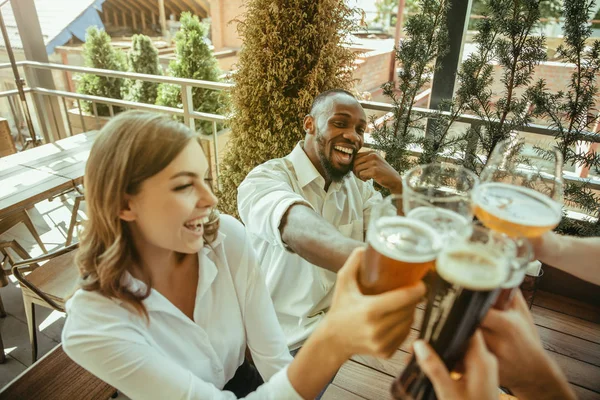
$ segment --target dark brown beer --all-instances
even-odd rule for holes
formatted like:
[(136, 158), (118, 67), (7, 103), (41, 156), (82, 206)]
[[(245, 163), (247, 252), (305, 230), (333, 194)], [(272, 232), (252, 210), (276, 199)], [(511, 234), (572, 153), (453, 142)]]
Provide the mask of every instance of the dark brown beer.
[[(434, 349), (440, 356), (448, 369), (452, 370), (464, 354), (470, 338), (489, 309), (495, 301), (501, 286), (507, 278), (510, 266), (509, 260), (500, 253), (495, 253), (492, 249), (476, 243), (464, 244), (442, 251), (438, 256), (436, 268), (438, 278), (434, 285), (431, 300), (431, 313), (422, 327), (421, 335)], [(431, 384), (422, 372), (414, 356), (404, 371), (392, 386), (392, 395), (397, 399), (431, 400), (436, 398)]]

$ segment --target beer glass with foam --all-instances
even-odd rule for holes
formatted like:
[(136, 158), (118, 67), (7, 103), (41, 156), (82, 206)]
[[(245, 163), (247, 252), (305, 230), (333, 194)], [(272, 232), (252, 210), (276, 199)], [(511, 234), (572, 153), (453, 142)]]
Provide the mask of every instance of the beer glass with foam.
[(359, 278), (361, 289), (365, 294), (376, 294), (402, 287), (412, 285), (421, 280), (426, 273), (433, 269), (437, 253), (441, 247), (439, 234), (426, 223), (402, 215), (402, 197), (398, 195), (390, 195), (372, 209), (367, 235), (367, 248), (361, 268)]
[[(531, 149), (518, 140), (507, 140), (498, 143), (481, 174), (481, 183), (473, 192), (473, 201), (477, 218), (488, 227), (513, 237), (535, 238), (555, 228), (561, 220), (563, 199), (562, 154), (555, 148), (549, 150)], [(538, 152), (540, 157), (535, 166), (529, 165), (529, 160)]]

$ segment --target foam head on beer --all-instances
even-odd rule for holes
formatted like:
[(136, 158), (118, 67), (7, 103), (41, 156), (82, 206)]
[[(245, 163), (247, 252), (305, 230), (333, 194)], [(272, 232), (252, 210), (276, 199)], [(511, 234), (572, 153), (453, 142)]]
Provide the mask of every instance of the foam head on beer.
[(510, 271), (511, 261), (503, 252), (488, 245), (481, 243), (459, 243), (459, 244), (448, 246), (438, 255), (436, 266), (437, 273), (446, 281), (455, 285), (468, 289), (476, 291), (489, 291), (500, 287), (507, 280)]
[(417, 282), (430, 270), (434, 268), (436, 256), (441, 247), (441, 241), (437, 232), (424, 222), (401, 216), (386, 216), (378, 219), (372, 223), (367, 234), (368, 247), (365, 256), (361, 272), (360, 283), (365, 294), (375, 294), (402, 287), (411, 285)]
[(478, 185), (473, 194), (473, 199), (475, 206), (475, 214), (482, 223), (491, 229), (514, 237), (518, 236), (525, 237), (538, 237), (557, 226), (561, 218), (561, 205), (542, 193), (530, 188), (499, 182), (491, 182)]

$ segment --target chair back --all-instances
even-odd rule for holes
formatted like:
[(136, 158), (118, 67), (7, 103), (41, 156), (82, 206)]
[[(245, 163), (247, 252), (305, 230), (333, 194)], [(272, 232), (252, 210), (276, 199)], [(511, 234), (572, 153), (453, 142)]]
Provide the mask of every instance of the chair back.
[(16, 153), (17, 151), (14, 141), (12, 137), (8, 122), (5, 118), (0, 118), (0, 157)]

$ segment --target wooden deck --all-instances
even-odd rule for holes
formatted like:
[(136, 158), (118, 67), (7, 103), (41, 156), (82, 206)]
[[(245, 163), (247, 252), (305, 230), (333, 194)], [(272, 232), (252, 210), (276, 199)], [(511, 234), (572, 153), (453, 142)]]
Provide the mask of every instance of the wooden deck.
[[(575, 391), (582, 400), (600, 399), (600, 308), (549, 293), (537, 292), (532, 312), (545, 347), (565, 372)], [(361, 356), (356, 356), (342, 367), (324, 396), (325, 400), (389, 399), (389, 389), (394, 377), (398, 375), (410, 357), (410, 345), (417, 336), (423, 310), (419, 309), (409, 338), (391, 359), (384, 360)], [(8, 354), (7, 364), (0, 364), (0, 388), (30, 365), (30, 350), (24, 313), (20, 291), (16, 285), (12, 284), (0, 290), (9, 317), (0, 320), (0, 328)], [(72, 198), (40, 202), (30, 213), (35, 225), (49, 251), (64, 244), (72, 206)], [(37, 322), (43, 330), (38, 337), (40, 344), (40, 357), (55, 346), (60, 340), (60, 332), (65, 319), (58, 315), (38, 306)], [(0, 241), (15, 238), (34, 256), (41, 254), (38, 246), (22, 226), (13, 229), (4, 235), (0, 235)]]
[[(532, 310), (533, 316), (545, 348), (563, 370), (580, 400), (600, 399), (600, 307), (594, 306), (547, 292), (537, 292)], [(372, 357), (356, 356), (345, 364), (337, 375), (332, 386), (328, 389), (323, 399), (328, 400), (355, 399), (390, 399), (389, 390), (394, 377), (398, 376), (411, 357), (411, 343), (417, 338), (418, 330), (423, 313), (423, 309), (418, 309), (410, 336), (392, 358), (388, 360), (376, 359)]]

